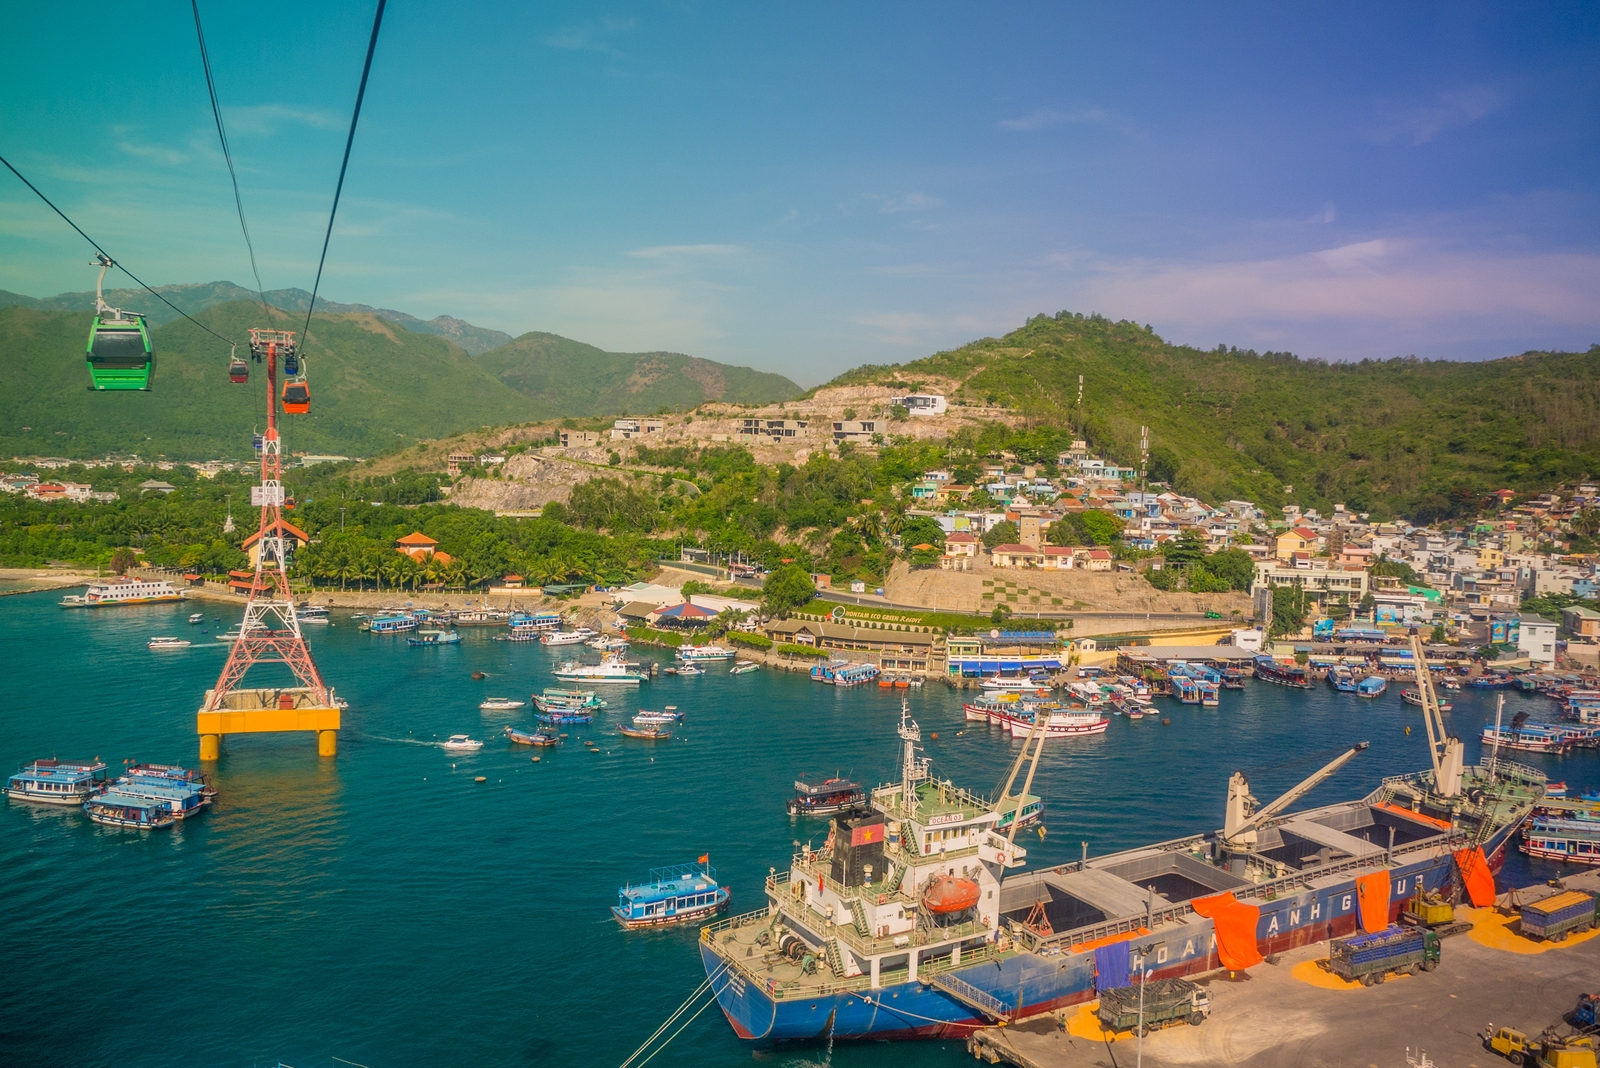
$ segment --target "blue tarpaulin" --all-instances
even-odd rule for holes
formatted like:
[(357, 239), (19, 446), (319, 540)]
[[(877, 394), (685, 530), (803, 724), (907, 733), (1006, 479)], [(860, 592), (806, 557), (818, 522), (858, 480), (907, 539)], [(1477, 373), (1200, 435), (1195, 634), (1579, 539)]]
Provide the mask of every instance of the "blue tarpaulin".
[(1130, 957), (1130, 944), (1128, 940), (1121, 940), (1095, 949), (1096, 989), (1101, 990), (1111, 989), (1128, 985), (1131, 962)]

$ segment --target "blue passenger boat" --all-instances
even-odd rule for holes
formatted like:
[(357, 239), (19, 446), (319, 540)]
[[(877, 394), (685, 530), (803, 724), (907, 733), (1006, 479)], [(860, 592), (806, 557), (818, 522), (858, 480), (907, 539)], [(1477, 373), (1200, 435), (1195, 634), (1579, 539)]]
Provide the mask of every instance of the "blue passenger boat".
[(459, 633), (453, 631), (431, 630), (422, 630), (415, 636), (407, 638), (407, 645), (421, 647), (454, 644), (460, 643), (461, 639)]
[(626, 885), (619, 890), (619, 903), (612, 908), (613, 916), (626, 928), (639, 928), (688, 922), (705, 918), (727, 907), (731, 892), (718, 884), (707, 857), (702, 856), (696, 863), (651, 869), (648, 882), (641, 885)]
[(105, 789), (107, 781), (107, 766), (100, 762), (70, 762), (51, 760), (38, 760), (23, 766), (19, 772), (9, 777), (4, 794), (14, 800), (59, 805), (80, 805), (91, 796)]
[(831, 660), (826, 664), (815, 665), (811, 672), (811, 680), (824, 682), (839, 686), (849, 686), (862, 685), (875, 679), (880, 673), (879, 667), (870, 663), (854, 663), (843, 661)]
[(573, 708), (552, 708), (552, 710), (538, 713), (536, 718), (543, 723), (552, 724), (585, 724), (593, 722), (593, 712), (587, 709)]
[(171, 826), (176, 820), (167, 802), (125, 793), (113, 788), (84, 802), (83, 807), (91, 820), (100, 824), (145, 830)]
[(1330, 686), (1339, 692), (1348, 693), (1353, 693), (1357, 691), (1357, 682), (1353, 670), (1348, 666), (1340, 664), (1329, 668), (1327, 680)]
[(418, 618), (410, 613), (375, 617), (361, 624), (361, 628), (376, 634), (395, 633), (400, 633), (416, 629), (419, 624)]
[(1355, 691), (1359, 697), (1368, 698), (1375, 698), (1382, 695), (1387, 690), (1388, 680), (1382, 676), (1373, 674), (1361, 679), (1356, 685)]
[(113, 784), (109, 792), (167, 805), (174, 818), (183, 819), (195, 814), (211, 803), (211, 797), (205, 794), (201, 784), (163, 776), (124, 775)]

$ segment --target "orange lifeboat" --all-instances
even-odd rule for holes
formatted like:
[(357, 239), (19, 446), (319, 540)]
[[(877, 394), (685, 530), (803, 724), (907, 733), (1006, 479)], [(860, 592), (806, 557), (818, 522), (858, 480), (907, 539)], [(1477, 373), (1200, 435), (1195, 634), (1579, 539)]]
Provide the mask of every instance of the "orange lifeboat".
[(937, 915), (947, 915), (964, 911), (977, 905), (981, 895), (980, 887), (975, 881), (948, 875), (941, 875), (934, 880), (923, 893), (921, 901), (923, 908), (930, 913)]

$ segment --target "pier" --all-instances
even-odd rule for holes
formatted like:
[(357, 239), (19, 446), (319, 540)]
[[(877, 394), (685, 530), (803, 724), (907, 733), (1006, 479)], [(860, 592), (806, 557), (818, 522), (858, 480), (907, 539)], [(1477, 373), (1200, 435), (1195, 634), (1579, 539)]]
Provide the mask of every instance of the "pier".
[[(1488, 1066), (1507, 1063), (1485, 1051), (1478, 1035), (1490, 1024), (1512, 1026), (1531, 1035), (1561, 1023), (1581, 992), (1592, 992), (1600, 968), (1600, 930), (1577, 934), (1560, 943), (1536, 942), (1519, 934), (1511, 901), (1544, 895), (1543, 887), (1501, 895), (1495, 908), (1456, 910), (1471, 928), (1443, 940), (1439, 969), (1369, 987), (1342, 981), (1319, 966), (1329, 951), (1325, 941), (1290, 950), (1230, 981), (1225, 971), (1194, 978), (1210, 990), (1213, 1014), (1200, 1027), (1181, 1025), (1150, 1033), (1144, 1040), (1142, 1062), (1161, 1068), (1210, 1064), (1249, 1066), (1399, 1064), (1420, 1046), (1437, 1065)], [(1091, 1002), (1016, 1025), (985, 1028), (969, 1038), (968, 1049), (976, 1059), (1026, 1068), (1084, 1068), (1133, 1064), (1137, 1040), (1131, 1031), (1110, 1035), (1101, 1029)], [(1565, 887), (1600, 892), (1600, 870), (1566, 877)]]

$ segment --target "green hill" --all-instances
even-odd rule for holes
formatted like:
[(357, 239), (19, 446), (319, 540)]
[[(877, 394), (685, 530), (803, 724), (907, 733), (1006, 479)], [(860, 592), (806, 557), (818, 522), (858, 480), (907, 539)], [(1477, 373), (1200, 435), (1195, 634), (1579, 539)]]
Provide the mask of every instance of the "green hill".
[(829, 385), (869, 383), (912, 385), (923, 379), (953, 380), (952, 402), (1001, 404), (1020, 410), (1038, 427), (1071, 436), (1080, 374), (1085, 378), (1081, 433), (1109, 458), (1137, 465), (1140, 425), (1150, 427), (1152, 479), (1170, 479), (1178, 489), (1215, 501), (1233, 498), (1325, 508), (1336, 502), (1381, 515), (1434, 516), (1470, 512), (1482, 495), (1502, 487), (1529, 491), (1600, 474), (1600, 345), (1584, 353), (1535, 353), (1487, 362), (1395, 360), (1336, 364), (1220, 347), (1210, 352), (1170, 344), (1139, 324), (1063, 313), (1036, 317), (1019, 330), (906, 364), (857, 368)]
[(669, 352), (613, 353), (550, 333), (530, 332), (479, 357), (480, 364), (503, 383), (534, 401), (542, 416), (614, 414), (647, 414), (659, 411), (692, 408), (708, 399), (739, 403), (765, 403), (797, 397), (802, 390), (786, 377)]

